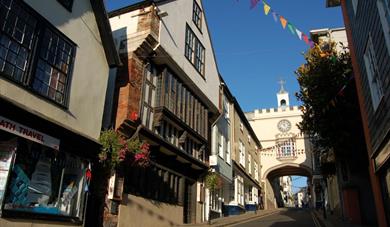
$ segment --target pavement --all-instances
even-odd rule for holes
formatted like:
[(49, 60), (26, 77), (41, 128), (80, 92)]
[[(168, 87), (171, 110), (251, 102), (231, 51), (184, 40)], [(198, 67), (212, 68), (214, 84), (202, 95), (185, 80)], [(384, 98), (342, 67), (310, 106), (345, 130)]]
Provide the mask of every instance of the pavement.
[(248, 212), (240, 215), (236, 215), (225, 217), (214, 219), (211, 221), (211, 225), (210, 225), (206, 222), (198, 224), (191, 224), (179, 225), (184, 227), (199, 226), (207, 226), (220, 227), (232, 225), (242, 223), (240, 222), (245, 222), (259, 218), (268, 216), (277, 213), (281, 211), (281, 209), (272, 209), (268, 210), (258, 210), (256, 213), (252, 212)]
[(340, 217), (327, 213), (326, 218), (324, 218), (323, 211), (321, 210), (314, 210), (314, 208), (311, 212), (314, 220), (315, 220), (317, 226), (320, 227), (371, 227), (373, 226), (362, 225), (358, 225), (349, 223), (345, 220), (344, 220)]
[[(279, 222), (277, 223), (282, 223), (283, 220), (279, 219), (281, 215), (285, 215), (287, 214), (292, 217), (291, 213), (295, 209), (282, 208), (277, 209), (263, 210), (258, 210), (256, 213), (252, 212), (244, 213), (244, 214), (225, 217), (213, 219), (210, 224), (207, 222), (196, 224), (190, 224), (178, 225), (183, 227), (202, 226), (211, 226), (215, 227), (230, 226), (238, 225), (249, 226), (259, 226), (259, 221), (263, 220), (264, 222), (268, 222), (266, 217), (270, 216), (274, 217), (276, 214), (276, 218)], [(351, 224), (346, 221), (335, 215), (327, 214), (327, 218), (324, 218), (322, 210), (307, 209), (303, 209), (306, 213), (311, 215), (313, 224), (313, 221), (316, 227), (373, 227), (371, 226), (361, 225), (357, 225)], [(296, 226), (297, 222), (302, 221), (298, 219), (306, 219), (305, 221), (310, 220), (306, 218), (293, 218), (296, 220), (292, 222), (285, 222), (283, 226)]]

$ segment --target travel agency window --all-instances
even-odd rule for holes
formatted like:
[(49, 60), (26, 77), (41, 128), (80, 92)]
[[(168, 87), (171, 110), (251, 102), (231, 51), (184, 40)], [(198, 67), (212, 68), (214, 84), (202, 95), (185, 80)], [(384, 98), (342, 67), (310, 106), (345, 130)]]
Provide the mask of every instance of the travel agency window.
[(3, 216), (15, 218), (28, 218), (61, 220), (65, 221), (82, 222), (85, 208), (88, 189), (88, 183), (91, 176), (90, 167), (90, 163), (86, 160), (69, 153), (59, 150), (60, 140), (38, 131), (8, 119), (0, 116), (0, 200), (1, 206), (0, 211)]

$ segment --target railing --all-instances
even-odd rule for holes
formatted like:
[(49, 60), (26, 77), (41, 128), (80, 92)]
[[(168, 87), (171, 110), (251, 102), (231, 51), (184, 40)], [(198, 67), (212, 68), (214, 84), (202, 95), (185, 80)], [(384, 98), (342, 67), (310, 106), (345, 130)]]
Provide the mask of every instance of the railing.
[(295, 150), (295, 149), (289, 151), (285, 151), (281, 149), (278, 149), (276, 152), (276, 158), (279, 160), (293, 160), (298, 158), (297, 153)]

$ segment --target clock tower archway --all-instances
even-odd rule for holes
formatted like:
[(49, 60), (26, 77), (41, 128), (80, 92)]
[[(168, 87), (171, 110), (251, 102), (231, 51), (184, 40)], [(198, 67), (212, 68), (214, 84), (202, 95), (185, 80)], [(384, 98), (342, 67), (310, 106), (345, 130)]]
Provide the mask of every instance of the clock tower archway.
[[(308, 177), (310, 183), (313, 176), (313, 161), (312, 146), (307, 135), (303, 134), (300, 130), (297, 125), (302, 119), (302, 114), (301, 109), (297, 106), (290, 106), (288, 93), (283, 86), (285, 82), (280, 80), (280, 89), (277, 93), (278, 107), (269, 109), (257, 109), (252, 112), (246, 113), (247, 118), (261, 143), (262, 147), (260, 152), (261, 174), (261, 179), (264, 190), (263, 194), (265, 209), (277, 207), (276, 195), (272, 184), (275, 178), (285, 175), (298, 175)], [(311, 204), (315, 205), (315, 198), (311, 198)], [(312, 185), (309, 185), (310, 190), (313, 190)]]

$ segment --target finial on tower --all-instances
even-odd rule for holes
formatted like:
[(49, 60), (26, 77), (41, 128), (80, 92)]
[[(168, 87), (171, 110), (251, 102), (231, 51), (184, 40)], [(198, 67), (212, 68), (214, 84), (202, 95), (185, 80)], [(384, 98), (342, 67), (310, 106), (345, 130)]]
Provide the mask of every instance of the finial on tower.
[(289, 107), (289, 95), (287, 91), (285, 90), (284, 86), (286, 83), (286, 81), (281, 78), (280, 78), (278, 82), (280, 85), (280, 90), (277, 94), (278, 103), (278, 107), (284, 108), (282, 109), (285, 110), (288, 105)]
[(280, 85), (280, 89), (279, 93), (286, 93), (285, 89), (284, 88), (284, 84), (287, 82), (281, 78), (280, 78), (278, 82)]

